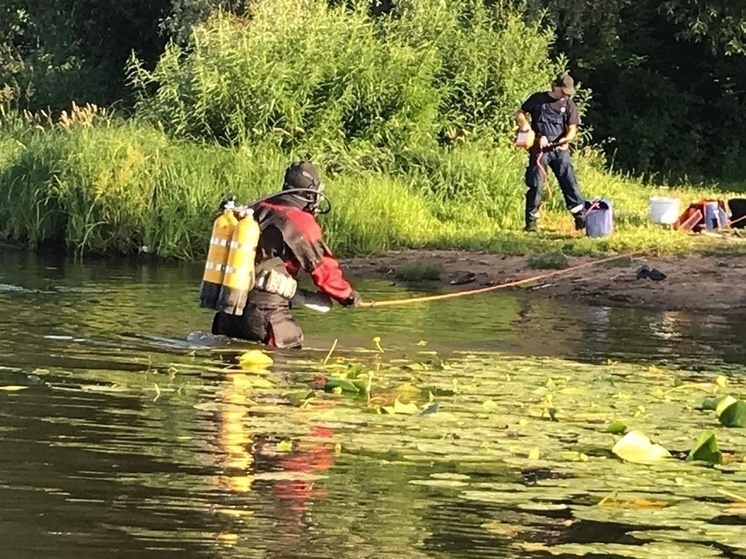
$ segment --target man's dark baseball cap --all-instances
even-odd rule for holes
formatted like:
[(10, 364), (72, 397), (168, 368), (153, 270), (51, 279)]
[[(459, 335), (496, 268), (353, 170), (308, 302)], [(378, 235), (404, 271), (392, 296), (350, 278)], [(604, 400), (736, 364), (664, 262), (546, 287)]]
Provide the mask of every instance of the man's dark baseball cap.
[(563, 92), (567, 95), (575, 95), (574, 79), (567, 73), (560, 73), (556, 78), (553, 83), (553, 85), (561, 88)]

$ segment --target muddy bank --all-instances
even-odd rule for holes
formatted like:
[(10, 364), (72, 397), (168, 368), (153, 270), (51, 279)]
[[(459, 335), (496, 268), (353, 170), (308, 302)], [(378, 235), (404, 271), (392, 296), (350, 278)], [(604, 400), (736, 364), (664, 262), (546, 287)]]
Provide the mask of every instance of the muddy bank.
[[(547, 297), (577, 300), (593, 305), (648, 308), (658, 310), (678, 311), (683, 310), (729, 313), (743, 312), (746, 308), (746, 257), (693, 255), (685, 257), (626, 257), (610, 263), (604, 263), (575, 270), (569, 268), (595, 260), (588, 257), (569, 257), (567, 273), (506, 289), (529, 291)], [(544, 274), (553, 270), (532, 268), (529, 256), (507, 256), (477, 252), (408, 250), (391, 252), (371, 257), (346, 259), (342, 262), (351, 277), (370, 277), (387, 278), (403, 283), (395, 273), (404, 266), (419, 263), (439, 266), (442, 273), (439, 282), (451, 290), (467, 290), (492, 284), (503, 283)], [(661, 271), (668, 276), (663, 280), (637, 279), (637, 271), (643, 264)]]

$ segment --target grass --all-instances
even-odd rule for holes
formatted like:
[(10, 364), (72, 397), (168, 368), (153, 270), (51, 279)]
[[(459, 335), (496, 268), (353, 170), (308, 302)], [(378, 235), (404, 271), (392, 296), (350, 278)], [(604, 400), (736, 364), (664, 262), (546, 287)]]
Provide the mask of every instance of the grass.
[(563, 269), (568, 267), (568, 257), (561, 251), (551, 251), (530, 256), (528, 262), (529, 267), (535, 269)]
[[(631, 251), (681, 253), (696, 250), (741, 250), (742, 245), (670, 231), (647, 223), (648, 196), (664, 193), (682, 198), (683, 205), (701, 197), (729, 197), (718, 185), (682, 187), (666, 191), (608, 171), (598, 153), (583, 147), (574, 158), (583, 194), (613, 200), (617, 228), (611, 237), (591, 240), (575, 232), (555, 180), (551, 179), (537, 235), (522, 234), (526, 153), (510, 147), (513, 111), (528, 94), (545, 86), (564, 61), (548, 59), (552, 35), (527, 23), (501, 2), (401, 0), (390, 17), (370, 18), (366, 2), (331, 8), (324, 0), (258, 0), (252, 3), (251, 22), (220, 15), (196, 28), (188, 49), (170, 45), (153, 71), (132, 60), (128, 67), (130, 83), (137, 97), (136, 114), (126, 120), (86, 104), (58, 117), (0, 112), (0, 234), (34, 247), (44, 242), (59, 243), (79, 253), (134, 254), (144, 251), (163, 257), (191, 259), (204, 257), (217, 204), (230, 192), (243, 203), (279, 188), (286, 164), (309, 155), (320, 168), (335, 210), (322, 218), (328, 244), (341, 256), (362, 255), (398, 248), (462, 248), (517, 254), (560, 251), (567, 255)], [(584, 110), (588, 92), (580, 88), (579, 107)]]
[[(204, 256), (215, 210), (223, 195), (234, 192), (243, 202), (279, 188), (285, 165), (298, 154), (288, 154), (271, 145), (224, 147), (173, 139), (154, 127), (134, 121), (103, 119), (92, 126), (44, 127), (32, 126), (6, 116), (0, 123), (0, 234), (33, 246), (43, 242), (57, 242), (81, 253), (134, 254), (144, 247), (157, 256), (191, 259)], [(575, 231), (553, 180), (551, 197), (545, 204), (538, 234), (522, 233), (524, 155), (511, 149), (468, 144), (461, 146), (417, 153), (411, 159), (429, 163), (392, 174), (369, 170), (335, 173), (332, 156), (322, 153), (318, 159), (335, 208), (322, 219), (329, 244), (340, 256), (363, 255), (398, 248), (455, 248), (516, 254), (561, 252), (567, 255), (595, 255), (613, 252), (642, 251), (653, 254), (681, 254), (691, 252), (745, 252), (741, 243), (675, 231), (648, 222), (648, 196), (664, 194), (682, 198), (682, 207), (697, 198), (738, 196), (738, 190), (720, 190), (718, 186), (688, 186), (664, 190), (601, 169), (601, 161), (586, 152), (575, 159), (582, 192), (613, 200), (616, 230), (610, 238), (590, 239)], [(451, 185), (459, 191), (449, 196), (443, 195), (442, 185)]]
[(428, 263), (413, 262), (402, 266), (396, 269), (394, 273), (395, 278), (402, 281), (408, 282), (437, 281), (441, 279), (442, 273), (441, 268), (436, 265)]

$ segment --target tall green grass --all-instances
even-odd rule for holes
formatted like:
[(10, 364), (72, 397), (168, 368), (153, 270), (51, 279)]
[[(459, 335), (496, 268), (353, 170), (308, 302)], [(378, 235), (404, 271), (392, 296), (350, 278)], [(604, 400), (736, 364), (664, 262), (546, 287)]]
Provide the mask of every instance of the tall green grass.
[[(522, 234), (526, 153), (509, 147), (514, 110), (531, 91), (544, 88), (563, 62), (548, 59), (551, 34), (528, 24), (499, 1), (486, 6), (482, 0), (400, 0), (390, 15), (372, 18), (366, 2), (331, 8), (325, 0), (256, 0), (249, 20), (219, 15), (195, 30), (190, 44), (183, 48), (171, 44), (151, 72), (132, 59), (128, 68), (130, 82), (138, 97), (135, 117), (125, 120), (104, 112), (77, 110), (56, 121), (0, 113), (0, 233), (28, 243), (59, 242), (79, 252), (130, 254), (145, 250), (164, 257), (193, 258), (204, 255), (217, 203), (230, 192), (245, 202), (278, 189), (287, 163), (308, 155), (319, 165), (336, 209), (323, 219), (330, 246), (343, 256), (406, 247), (450, 247), (515, 252), (550, 250), (585, 253), (636, 248), (665, 251), (686, 250), (697, 246), (697, 240), (647, 224), (647, 197), (656, 191), (635, 180), (606, 172), (598, 155), (588, 148), (576, 160), (583, 193), (613, 199), (618, 229), (613, 237), (596, 241), (575, 235), (555, 181), (543, 210), (542, 226), (551, 232), (530, 236)], [(686, 201), (707, 194), (703, 188), (677, 191)]]
[[(271, 145), (225, 147), (174, 140), (157, 128), (131, 122), (107, 120), (92, 127), (38, 128), (6, 116), (0, 120), (0, 233), (33, 245), (47, 241), (63, 243), (72, 250), (85, 253), (130, 254), (146, 249), (159, 256), (189, 259), (204, 256), (217, 204), (229, 192), (245, 202), (279, 189), (286, 164), (294, 157)], [(610, 251), (643, 250), (662, 253), (713, 249), (713, 240), (671, 231), (648, 223), (647, 196), (665, 192), (604, 171), (588, 156), (576, 159), (582, 190), (613, 200), (617, 227), (613, 237), (590, 240), (572, 231), (571, 223), (555, 181), (540, 224), (548, 231), (534, 236), (522, 232), (524, 156), (508, 148), (466, 145), (443, 152), (443, 159), (412, 167), (408, 173), (390, 174), (365, 170), (335, 174), (328, 165), (320, 165), (335, 209), (322, 219), (327, 239), (336, 253), (347, 256), (401, 248), (461, 248), (513, 253), (559, 250), (569, 254), (589, 254)], [(664, 193), (680, 196), (684, 203), (703, 196), (728, 196), (719, 190), (692, 187)], [(453, 185), (454, 193), (446, 198), (432, 184)]]

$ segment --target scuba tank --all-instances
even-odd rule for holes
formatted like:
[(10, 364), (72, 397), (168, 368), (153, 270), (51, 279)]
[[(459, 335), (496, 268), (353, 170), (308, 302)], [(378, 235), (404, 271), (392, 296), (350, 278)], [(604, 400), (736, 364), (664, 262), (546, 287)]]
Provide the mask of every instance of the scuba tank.
[(211, 236), (209, 249), (205, 265), (200, 294), (200, 306), (216, 310), (221, 287), (224, 279), (226, 265), (228, 260), (231, 241), (234, 235), (234, 230), (238, 221), (234, 215), (232, 202), (227, 202), (223, 212), (215, 219)]
[(256, 281), (255, 272), (255, 262), (260, 233), (260, 228), (251, 208), (242, 208), (241, 215), (235, 227), (226, 264), (222, 285), (217, 302), (216, 311), (233, 315), (241, 315), (248, 299), (249, 292), (254, 286)]

